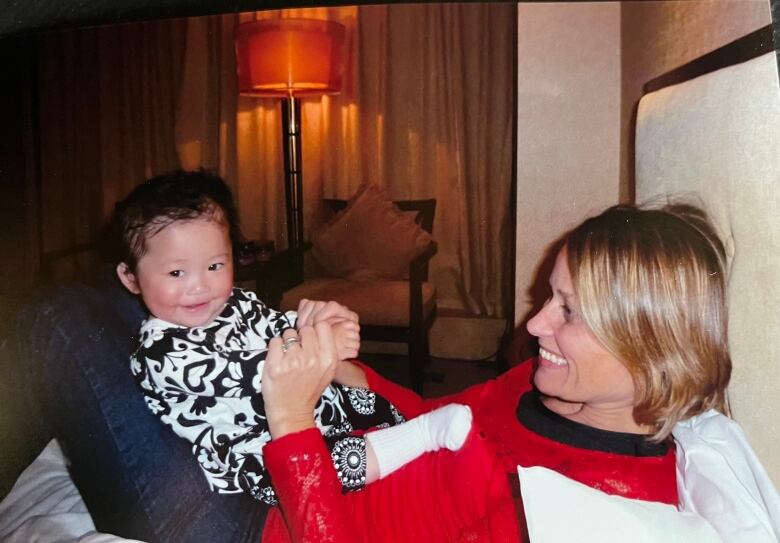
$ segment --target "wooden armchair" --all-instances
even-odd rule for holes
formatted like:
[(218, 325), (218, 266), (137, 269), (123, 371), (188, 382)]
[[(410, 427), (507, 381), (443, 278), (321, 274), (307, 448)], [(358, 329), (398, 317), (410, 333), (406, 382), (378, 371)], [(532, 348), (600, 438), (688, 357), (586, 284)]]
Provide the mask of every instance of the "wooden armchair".
[[(280, 306), (282, 310), (294, 310), (302, 298), (321, 300), (335, 300), (359, 314), (362, 339), (367, 340), (408, 343), (409, 368), (411, 388), (421, 393), (424, 377), (424, 367), (430, 363), (428, 333), (436, 315), (436, 289), (428, 280), (428, 263), (437, 250), (437, 243), (431, 240), (424, 251), (410, 262), (407, 278), (399, 280), (352, 280), (341, 277), (323, 277), (306, 280), (283, 294)], [(415, 222), (428, 233), (432, 233), (436, 199), (393, 201), (401, 211), (414, 214)], [(326, 199), (326, 203), (334, 214), (344, 209), (348, 202), (344, 200)]]

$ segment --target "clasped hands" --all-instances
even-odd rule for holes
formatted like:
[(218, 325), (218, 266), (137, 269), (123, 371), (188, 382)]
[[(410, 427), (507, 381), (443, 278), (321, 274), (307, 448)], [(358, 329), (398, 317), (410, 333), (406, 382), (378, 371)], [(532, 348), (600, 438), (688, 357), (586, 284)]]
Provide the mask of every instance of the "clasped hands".
[(313, 411), (324, 390), (334, 380), (340, 361), (356, 357), (360, 346), (358, 315), (336, 302), (321, 302), (302, 299), (298, 307), (297, 330), (286, 330), (281, 337), (274, 338), (270, 341), (262, 376), (264, 403), (269, 430), (273, 438), (314, 427)]
[(358, 354), (360, 347), (360, 328), (357, 314), (346, 307), (333, 301), (326, 302), (301, 299), (298, 306), (297, 313), (298, 314), (296, 327), (299, 331), (306, 326), (314, 326), (319, 323), (328, 323), (332, 328), (334, 343), (340, 360), (355, 358)]

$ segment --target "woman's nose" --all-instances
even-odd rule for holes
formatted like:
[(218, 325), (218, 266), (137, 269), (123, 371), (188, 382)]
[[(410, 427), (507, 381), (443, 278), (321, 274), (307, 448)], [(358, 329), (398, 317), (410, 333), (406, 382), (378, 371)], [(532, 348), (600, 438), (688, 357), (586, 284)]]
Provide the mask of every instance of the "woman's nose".
[(536, 337), (542, 337), (551, 335), (552, 330), (549, 312), (550, 301), (547, 301), (544, 305), (527, 323), (527, 329), (530, 334)]

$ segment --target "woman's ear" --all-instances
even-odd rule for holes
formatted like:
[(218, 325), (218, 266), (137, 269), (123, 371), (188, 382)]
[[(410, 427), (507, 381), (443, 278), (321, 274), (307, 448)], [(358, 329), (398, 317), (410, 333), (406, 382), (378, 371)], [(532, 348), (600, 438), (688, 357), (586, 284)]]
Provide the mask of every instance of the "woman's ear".
[(129, 291), (135, 294), (139, 294), (141, 293), (136, 276), (125, 262), (120, 262), (117, 266), (116, 270), (118, 278)]

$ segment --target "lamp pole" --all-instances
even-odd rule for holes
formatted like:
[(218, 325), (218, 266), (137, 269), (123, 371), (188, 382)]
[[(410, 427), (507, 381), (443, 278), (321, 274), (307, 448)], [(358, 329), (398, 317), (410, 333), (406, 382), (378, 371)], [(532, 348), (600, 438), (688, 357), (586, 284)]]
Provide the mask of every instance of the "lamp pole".
[(304, 240), (302, 184), (302, 165), (300, 119), (300, 100), (291, 93), (281, 101), (282, 121), (282, 135), (285, 176), (285, 188), (287, 221), (288, 249), (298, 250), (303, 248)]
[(291, 91), (286, 97), (281, 100), (283, 153), (288, 247), (292, 264), (293, 279), (297, 284), (303, 280), (303, 260), (304, 240), (302, 176), (301, 126), (300, 119), (300, 99), (295, 97)]

